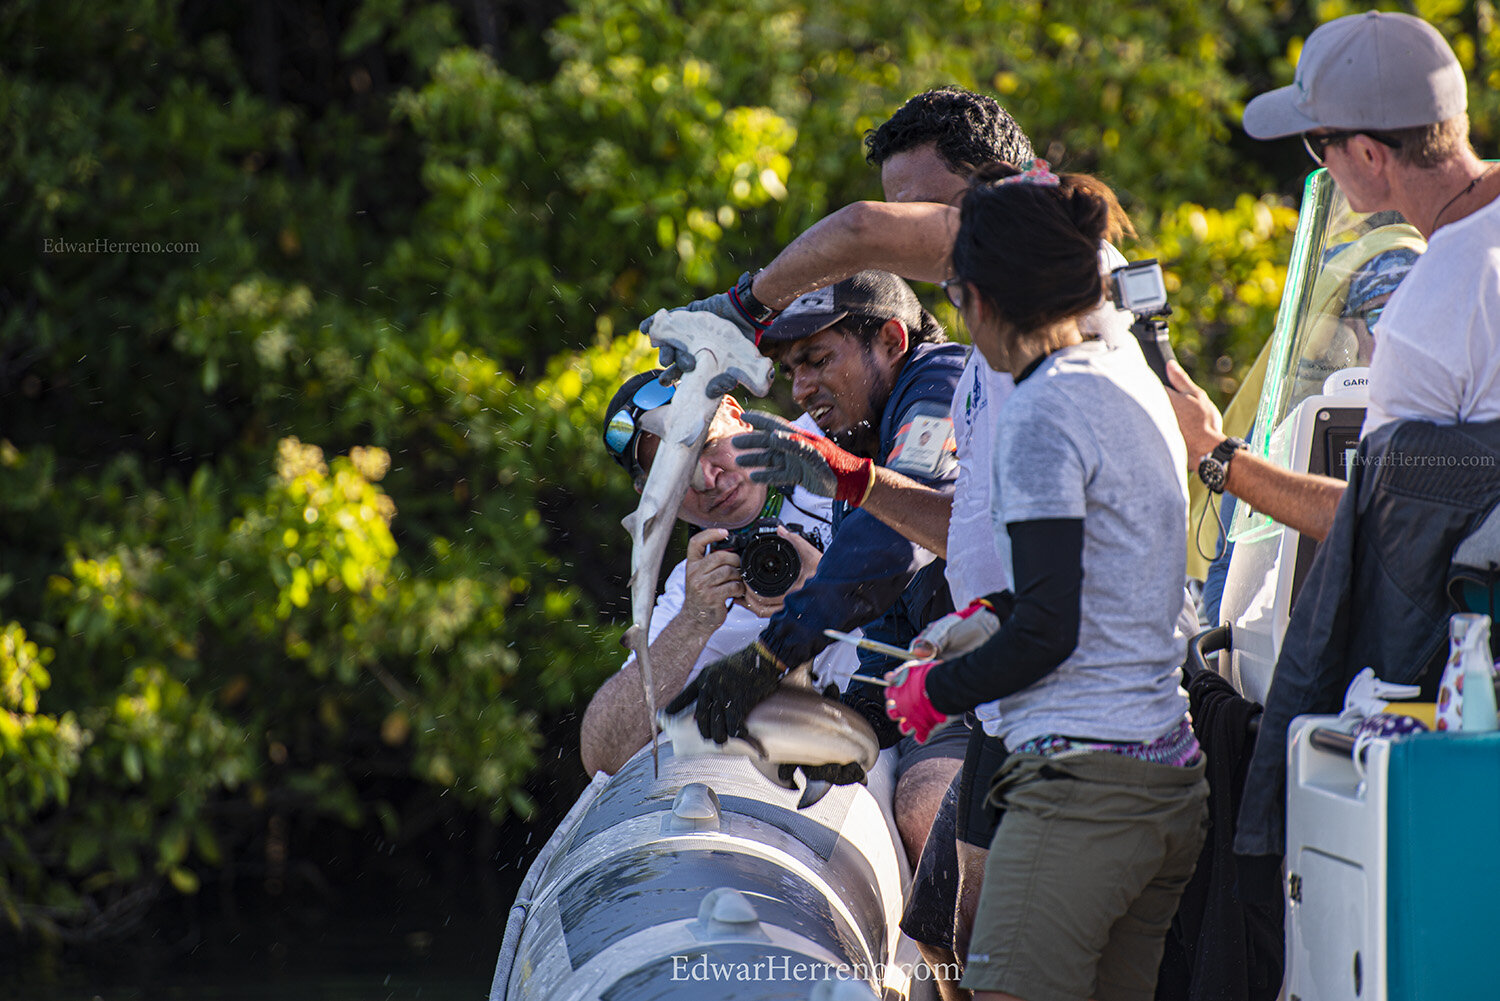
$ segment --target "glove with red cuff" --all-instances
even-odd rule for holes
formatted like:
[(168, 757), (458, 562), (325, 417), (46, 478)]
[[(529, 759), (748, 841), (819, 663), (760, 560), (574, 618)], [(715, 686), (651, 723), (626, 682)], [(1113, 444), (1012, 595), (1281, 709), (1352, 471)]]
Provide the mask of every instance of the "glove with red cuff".
[(928, 673), (941, 662), (937, 661), (921, 661), (887, 673), (886, 679), (893, 683), (887, 690), (886, 712), (889, 717), (897, 721), (901, 733), (913, 735), (918, 742), (925, 744), (935, 729), (947, 722), (949, 717), (934, 707), (926, 694), (925, 683)]
[(745, 411), (742, 416), (756, 431), (736, 435), (731, 442), (735, 448), (745, 450), (737, 459), (739, 466), (753, 469), (749, 477), (755, 482), (772, 484), (780, 487), (801, 486), (813, 493), (858, 506), (867, 498), (875, 477), (873, 460), (853, 455), (826, 438), (811, 434), (774, 415), (757, 411)]

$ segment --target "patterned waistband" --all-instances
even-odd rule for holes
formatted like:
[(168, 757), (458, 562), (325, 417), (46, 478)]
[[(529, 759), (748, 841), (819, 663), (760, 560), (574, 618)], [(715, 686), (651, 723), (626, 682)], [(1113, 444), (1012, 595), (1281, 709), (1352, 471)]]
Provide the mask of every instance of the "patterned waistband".
[(1030, 740), (1017, 749), (1017, 753), (1036, 754), (1049, 757), (1093, 751), (1113, 753), (1154, 763), (1178, 766), (1187, 766), (1196, 763), (1201, 751), (1188, 720), (1184, 718), (1172, 730), (1150, 742), (1117, 742), (1093, 741), (1052, 734), (1044, 735)]

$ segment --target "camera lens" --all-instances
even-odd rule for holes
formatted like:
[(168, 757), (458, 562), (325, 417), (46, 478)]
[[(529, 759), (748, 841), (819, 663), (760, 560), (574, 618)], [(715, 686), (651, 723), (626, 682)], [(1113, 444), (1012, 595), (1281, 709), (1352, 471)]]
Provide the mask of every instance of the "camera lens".
[(741, 567), (743, 579), (754, 592), (764, 597), (777, 597), (784, 594), (792, 587), (800, 573), (801, 562), (797, 552), (791, 543), (775, 535), (766, 535), (754, 539), (747, 544), (741, 554)]

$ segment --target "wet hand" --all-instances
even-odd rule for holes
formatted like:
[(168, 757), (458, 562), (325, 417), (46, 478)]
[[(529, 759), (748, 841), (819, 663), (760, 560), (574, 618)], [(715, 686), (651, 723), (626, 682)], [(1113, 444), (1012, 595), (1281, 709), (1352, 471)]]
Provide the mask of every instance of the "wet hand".
[(726, 529), (709, 529), (692, 536), (689, 540), (685, 574), (685, 597), (681, 615), (710, 633), (725, 622), (730, 602), (745, 596), (747, 592), (741, 575), (740, 560), (737, 554), (725, 550), (707, 551), (710, 544), (723, 541), (730, 535)]

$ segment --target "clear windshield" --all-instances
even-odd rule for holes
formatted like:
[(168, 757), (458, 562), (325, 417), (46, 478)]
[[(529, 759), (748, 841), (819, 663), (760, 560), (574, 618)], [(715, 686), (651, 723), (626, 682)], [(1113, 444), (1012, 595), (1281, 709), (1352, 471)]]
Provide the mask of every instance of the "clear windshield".
[[(1285, 466), (1290, 437), (1276, 432), (1304, 399), (1321, 394), (1341, 379), (1356, 378), (1368, 364), (1375, 344), (1372, 332), (1383, 306), (1426, 244), (1416, 229), (1395, 212), (1355, 213), (1326, 170), (1320, 169), (1308, 177), (1255, 423), (1249, 442), (1254, 453)], [(1239, 504), (1230, 536), (1236, 541), (1251, 541), (1274, 529), (1270, 518)]]

